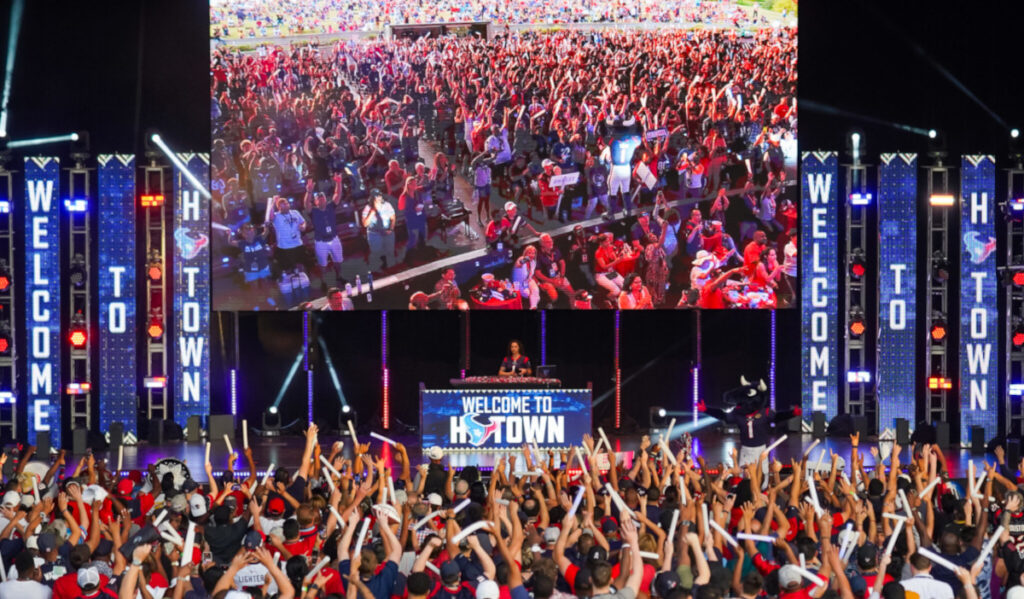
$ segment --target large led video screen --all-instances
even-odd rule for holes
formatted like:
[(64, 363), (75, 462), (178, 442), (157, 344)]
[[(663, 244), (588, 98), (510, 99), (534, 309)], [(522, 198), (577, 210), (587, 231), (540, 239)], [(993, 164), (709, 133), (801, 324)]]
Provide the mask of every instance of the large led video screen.
[(425, 2), (211, 0), (212, 274), (215, 310), (355, 309), (770, 309), (794, 306), (798, 288), (797, 79), (797, 2), (753, 3), (698, 0), (592, 0), (568, 5), (550, 0), (444, 0)]

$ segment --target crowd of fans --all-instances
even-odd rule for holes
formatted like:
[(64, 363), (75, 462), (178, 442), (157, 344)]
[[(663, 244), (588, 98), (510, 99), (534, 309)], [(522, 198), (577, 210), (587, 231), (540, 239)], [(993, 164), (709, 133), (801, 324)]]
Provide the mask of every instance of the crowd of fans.
[[(475, 218), (491, 251), (510, 252), (502, 272), (492, 273), (522, 294), (524, 308), (542, 304), (529, 279), (554, 303), (553, 285), (566, 299), (593, 295), (601, 304), (664, 308), (670, 287), (685, 305), (761, 307), (785, 304), (793, 296), (785, 275), (796, 272), (796, 253), (782, 255), (797, 223), (785, 161), (796, 158), (796, 29), (764, 27), (747, 39), (734, 30), (639, 30), (502, 33), (489, 40), (477, 36), (337, 42), (329, 47), (292, 44), (245, 54), (222, 47), (212, 53), (215, 216), (236, 245), (241, 284), (252, 287), (274, 276), (288, 280), (345, 260), (365, 265), (365, 271), (390, 273), (439, 256), (427, 241)], [(553, 259), (540, 240), (537, 265), (527, 265), (525, 241), (569, 221), (590, 219), (599, 214), (608, 222), (616, 251), (614, 259), (598, 237), (561, 236), (554, 253), (567, 257), (575, 250), (582, 269), (542, 269)], [(631, 274), (637, 274), (645, 289), (633, 300), (619, 299)], [(759, 229), (768, 237), (755, 254), (750, 244)], [(456, 178), (464, 178), (471, 193), (457, 192)]]
[[(391, 0), (214, 0), (211, 4), (211, 38), (222, 40), (312, 34), (324, 35), (348, 31), (378, 31), (389, 25), (476, 21), (489, 21), (500, 24), (633, 23), (678, 23), (748, 27), (768, 24), (767, 16), (756, 9), (744, 8), (732, 1), (682, 0), (642, 0), (627, 2), (620, 0), (582, 0), (571, 3), (531, 0), (449, 0), (406, 2)], [(790, 16), (786, 10), (782, 18)]]
[(969, 470), (966, 485), (952, 480), (942, 452), (934, 445), (862, 447), (855, 435), (851, 460), (803, 457), (784, 464), (764, 452), (743, 463), (736, 452), (726, 464), (708, 464), (683, 441), (673, 448), (644, 436), (630, 456), (603, 449), (588, 436), (573, 450), (537, 454), (527, 447), (499, 458), (488, 479), (479, 469), (446, 467), (441, 447), (424, 451), (428, 463), (415, 467), (402, 444), (395, 445), (388, 460), (361, 444), (346, 452), (341, 442), (321, 449), (315, 425), (308, 430), (299, 466), (261, 472), (247, 449), (248, 474), (215, 473), (207, 461), (207, 484), (155, 467), (121, 476), (90, 456), (66, 471), (62, 452), (46, 473), (26, 468), (32, 452), (22, 456), (0, 502), (0, 554), (4, 563), (0, 599), (144, 598), (283, 599), (421, 599), (724, 598), (973, 599), (1020, 596), (1024, 591), (1024, 561), (1021, 557), (1024, 514), (1017, 470), (998, 449), (996, 463)]

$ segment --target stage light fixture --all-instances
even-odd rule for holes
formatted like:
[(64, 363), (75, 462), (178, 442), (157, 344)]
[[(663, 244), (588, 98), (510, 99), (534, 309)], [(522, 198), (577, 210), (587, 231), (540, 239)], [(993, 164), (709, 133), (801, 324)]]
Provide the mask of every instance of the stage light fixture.
[(938, 377), (934, 376), (928, 378), (928, 388), (931, 390), (950, 390), (953, 388), (951, 379), (943, 377)]
[(6, 354), (10, 353), (13, 343), (13, 338), (9, 322), (0, 322), (0, 354)]
[(1010, 134), (1011, 138), (1015, 139), (1019, 138), (1020, 134), (1020, 133), (1019, 129), (1015, 128), (1011, 129)]
[(928, 137), (931, 139), (935, 139), (939, 136), (937, 130), (933, 129), (929, 129), (928, 132)]
[(147, 327), (147, 333), (152, 340), (160, 339), (164, 333), (163, 318), (151, 317)]
[(84, 213), (88, 211), (89, 204), (88, 203), (88, 199), (84, 198), (79, 198), (75, 199), (65, 199), (64, 202), (65, 209), (69, 212), (78, 213)]
[(70, 383), (66, 385), (65, 393), (69, 395), (83, 395), (88, 394), (91, 390), (91, 383), (87, 382), (81, 382), (77, 383)]
[(16, 397), (14, 392), (10, 391), (0, 391), (0, 404), (10, 404), (12, 405), (16, 403)]
[(11, 205), (10, 201), (6, 200), (0, 200), (0, 214), (10, 214), (11, 209)]
[(871, 383), (871, 373), (867, 371), (847, 371), (847, 381), (849, 384), (862, 383)]
[(261, 414), (262, 430), (262, 436), (280, 436), (281, 418), (275, 405), (271, 405)]
[(1011, 383), (1008, 388), (1009, 395), (1014, 396), (1024, 396), (1024, 383)]
[(80, 311), (72, 319), (68, 335), (68, 339), (73, 349), (81, 349), (85, 347), (88, 341), (88, 330), (85, 324), (85, 320)]
[(1019, 287), (1024, 287), (1024, 270), (1016, 270), (1012, 272), (1011, 280), (1013, 284)]
[(953, 194), (932, 194), (929, 198), (930, 205), (938, 207), (950, 207), (955, 205), (956, 199)]
[(871, 193), (863, 192), (858, 192), (849, 194), (849, 201), (852, 206), (866, 206), (871, 204), (873, 197)]
[(144, 387), (150, 389), (162, 389), (166, 388), (167, 384), (167, 377), (163, 376), (156, 376), (152, 377), (144, 377)]
[(851, 337), (856, 338), (860, 338), (866, 331), (866, 324), (864, 320), (864, 313), (862, 308), (858, 306), (854, 306), (849, 313), (849, 324), (848, 326)]
[(77, 141), (80, 136), (76, 133), (62, 135), (36, 138), (12, 141), (7, 144), (7, 149), (12, 149), (63, 142), (73, 141)]
[(947, 336), (947, 329), (945, 321), (942, 319), (936, 319), (938, 320), (933, 320), (930, 332), (931, 339), (935, 342), (944, 342)]
[(1012, 343), (1015, 348), (1021, 348), (1024, 344), (1024, 326), (1018, 325), (1013, 331), (1012, 337), (1011, 339)]
[(10, 286), (12, 279), (10, 267), (6, 260), (0, 260), (0, 292), (6, 292)]
[(866, 261), (863, 249), (861, 248), (856, 248), (851, 253), (850, 260), (850, 275), (856, 280), (862, 279), (866, 273)]
[(651, 429), (662, 428), (667, 427), (668, 421), (668, 412), (664, 407), (658, 406), (652, 406), (649, 411), (649, 424)]
[(147, 275), (151, 281), (156, 282), (161, 280), (163, 275), (163, 265), (162, 258), (159, 251), (153, 249), (148, 253), (147, 262), (147, 267), (146, 271)]
[(75, 289), (84, 289), (87, 283), (87, 275), (85, 259), (82, 254), (75, 254), (71, 261), (68, 278), (69, 281)]
[(934, 252), (932, 259), (932, 276), (935, 283), (940, 284), (944, 284), (948, 281), (950, 274), (950, 263), (940, 249)]
[(159, 207), (163, 205), (165, 200), (163, 194), (149, 194), (140, 196), (140, 204), (142, 208), (155, 207)]

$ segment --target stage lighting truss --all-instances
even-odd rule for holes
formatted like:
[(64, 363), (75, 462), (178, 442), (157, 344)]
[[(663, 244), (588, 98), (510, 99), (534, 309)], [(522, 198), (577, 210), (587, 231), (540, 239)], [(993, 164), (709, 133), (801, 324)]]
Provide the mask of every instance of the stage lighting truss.
[(149, 279), (154, 282), (161, 281), (163, 277), (163, 262), (159, 250), (153, 249), (148, 253), (147, 260), (147, 267), (146, 272)]
[(1013, 319), (1013, 327), (1010, 342), (1011, 340), (1012, 347), (1016, 350), (1021, 350), (1024, 346), (1024, 321), (1021, 317), (1015, 316)]

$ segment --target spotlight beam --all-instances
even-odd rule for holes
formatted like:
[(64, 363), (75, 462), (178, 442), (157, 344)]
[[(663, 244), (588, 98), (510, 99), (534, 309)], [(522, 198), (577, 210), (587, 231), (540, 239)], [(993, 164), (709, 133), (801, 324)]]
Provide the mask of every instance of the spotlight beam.
[(1002, 128), (1008, 128), (1007, 123), (970, 90), (954, 75), (944, 66), (938, 62), (927, 53), (924, 48), (914, 41), (904, 32), (897, 27), (883, 12), (878, 10), (867, 2), (860, 3), (877, 17), (878, 21), (898, 36), (912, 49), (915, 54), (934, 69), (955, 87), (992, 117)]
[(17, 46), (24, 7), (24, 0), (14, 0), (11, 10), (5, 71), (3, 95), (0, 101), (0, 137), (7, 137), (8, 110), (11, 91)]
[(62, 135), (36, 138), (12, 141), (7, 144), (8, 149), (22, 148), (48, 144), (72, 141), (77, 141), (79, 137), (78, 133), (71, 133)]
[(876, 117), (855, 113), (811, 100), (801, 99), (800, 104), (803, 109), (822, 114), (835, 115), (871, 123), (928, 137), (930, 130), (922, 128), (889, 121)]
[(181, 172), (194, 188), (198, 191), (208, 200), (213, 199), (210, 193), (205, 187), (188, 169), (172, 150), (168, 147), (159, 134), (154, 133), (151, 137), (151, 141), (158, 146), (179, 172)]
[(346, 406), (347, 402), (344, 396), (337, 374), (330, 356), (330, 354), (323, 337), (319, 337), (318, 340), (323, 352), (331, 378), (337, 393), (340, 402), (342, 406)]
[(297, 355), (295, 360), (285, 380), (279, 390), (275, 400), (271, 407), (276, 408), (279, 406), (283, 399), (286, 391), (294, 378), (303, 360), (304, 352), (300, 351)]

